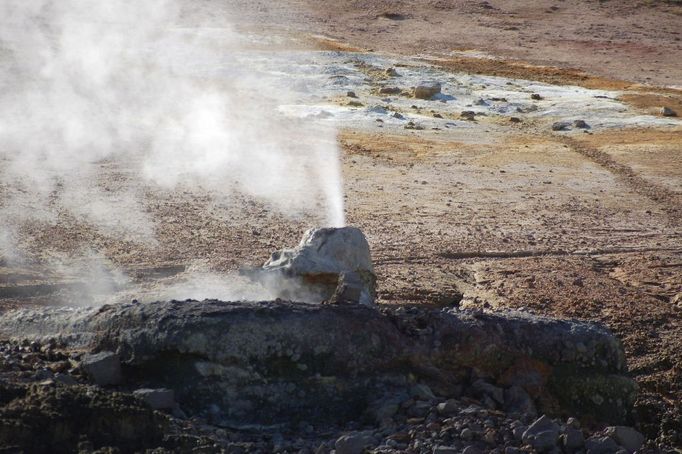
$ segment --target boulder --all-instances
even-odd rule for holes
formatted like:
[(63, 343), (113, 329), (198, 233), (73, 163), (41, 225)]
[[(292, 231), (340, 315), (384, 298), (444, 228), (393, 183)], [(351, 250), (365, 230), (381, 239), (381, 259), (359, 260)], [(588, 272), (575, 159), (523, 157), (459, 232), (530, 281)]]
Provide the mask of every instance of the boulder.
[(173, 390), (163, 388), (157, 389), (142, 388), (134, 391), (133, 394), (147, 403), (151, 408), (156, 410), (167, 409), (171, 409), (175, 408), (176, 404)]
[(336, 440), (335, 445), (336, 454), (362, 454), (366, 448), (374, 446), (377, 443), (371, 433), (362, 432), (358, 432), (341, 436), (341, 437)]
[(614, 454), (620, 450), (620, 448), (616, 442), (611, 438), (607, 436), (603, 437), (592, 437), (588, 439), (585, 443), (585, 449), (587, 452), (587, 454)]
[(92, 381), (101, 386), (110, 385), (115, 385), (120, 384), (122, 379), (120, 359), (118, 355), (110, 351), (103, 351), (98, 353), (85, 355), (81, 365), (82, 369)]
[(543, 415), (532, 424), (528, 428), (523, 434), (522, 439), (524, 443), (528, 444), (537, 450), (541, 452), (550, 450), (558, 444), (560, 432), (560, 427), (546, 415)]
[(676, 117), (677, 115), (677, 113), (672, 109), (668, 107), (664, 106), (665, 107), (661, 107), (660, 112), (662, 116), (669, 117)]
[(515, 385), (504, 391), (504, 410), (509, 413), (515, 413), (528, 415), (532, 417), (537, 416), (537, 410), (532, 398), (530, 396), (521, 386)]
[(415, 87), (414, 92), (414, 97), (416, 98), (428, 100), (432, 99), (437, 94), (441, 93), (441, 84), (436, 81), (422, 81)]
[(554, 131), (565, 131), (570, 129), (571, 125), (571, 123), (566, 121), (559, 121), (553, 123), (551, 129)]
[(644, 435), (633, 428), (625, 426), (616, 426), (606, 428), (606, 435), (610, 437), (629, 452), (634, 452), (640, 449), (644, 443), (645, 439)]
[(561, 437), (564, 448), (567, 452), (574, 452), (578, 450), (583, 448), (585, 444), (584, 436), (581, 430), (569, 427)]
[(270, 259), (263, 265), (262, 272), (272, 273), (286, 280), (291, 280), (295, 285), (289, 286), (282, 298), (295, 299), (302, 296), (307, 300), (318, 298), (317, 302), (331, 299), (336, 294), (337, 298), (345, 302), (353, 302), (370, 306), (374, 305), (376, 293), (376, 282), (368, 243), (364, 235), (359, 229), (352, 227), (311, 229), (305, 233), (299, 245), (293, 249), (287, 249), (273, 253)]

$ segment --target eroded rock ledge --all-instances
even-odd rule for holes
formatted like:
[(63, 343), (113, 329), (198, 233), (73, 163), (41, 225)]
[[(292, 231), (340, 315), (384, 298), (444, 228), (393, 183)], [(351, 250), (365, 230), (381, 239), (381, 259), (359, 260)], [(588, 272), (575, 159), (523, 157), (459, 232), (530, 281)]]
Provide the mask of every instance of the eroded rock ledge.
[(190, 414), (212, 414), (226, 425), (271, 424), (295, 424), (298, 420), (338, 422), (363, 416), (380, 419), (376, 409), (416, 383), (424, 383), (442, 397), (459, 397), (464, 392), (482, 394), (490, 406), (510, 412), (542, 412), (552, 414), (580, 414), (602, 422), (627, 423), (635, 395), (635, 383), (626, 376), (624, 355), (620, 343), (608, 330), (594, 323), (556, 320), (519, 313), (495, 313), (407, 308), (377, 310), (369, 306), (336, 304), (316, 305), (283, 301), (259, 302), (205, 301), (163, 301), (145, 304), (134, 303), (107, 306), (87, 311), (61, 308), (6, 313), (0, 319), (0, 338), (53, 339), (73, 350), (117, 352), (122, 362), (124, 386), (172, 389), (182, 409)]

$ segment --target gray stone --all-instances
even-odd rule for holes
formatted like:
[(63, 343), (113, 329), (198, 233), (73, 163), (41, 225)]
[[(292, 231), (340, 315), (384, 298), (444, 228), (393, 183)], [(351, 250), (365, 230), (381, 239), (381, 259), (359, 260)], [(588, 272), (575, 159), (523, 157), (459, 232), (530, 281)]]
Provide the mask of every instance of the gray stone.
[(517, 413), (527, 415), (531, 417), (537, 417), (537, 411), (533, 400), (523, 388), (517, 385), (515, 385), (504, 391), (504, 408), (507, 413)]
[(300, 243), (296, 248), (275, 252), (262, 268), (265, 273), (275, 273), (286, 279), (294, 280), (299, 286), (290, 286), (280, 297), (290, 299), (301, 299), (305, 300), (310, 298), (300, 298), (304, 294), (316, 294), (320, 301), (331, 298), (336, 294), (346, 298), (356, 298), (358, 303), (365, 305), (374, 305), (376, 279), (374, 272), (368, 243), (364, 235), (359, 229), (352, 227), (311, 229), (305, 233)]
[(147, 403), (151, 408), (156, 410), (167, 409), (173, 409), (176, 405), (174, 391), (169, 389), (162, 388), (156, 389), (143, 388), (134, 391), (133, 394)]
[(433, 454), (457, 454), (460, 452), (457, 448), (453, 447), (445, 446), (435, 446), (433, 450)]
[(553, 122), (551, 129), (554, 131), (562, 131), (569, 130), (571, 125), (571, 123), (566, 121), (559, 121), (554, 123)]
[(671, 117), (676, 117), (677, 115), (677, 113), (672, 109), (668, 107), (664, 106), (665, 107), (661, 107), (660, 112), (662, 116)]
[(48, 369), (41, 369), (37, 371), (36, 372), (34, 378), (39, 381), (40, 381), (53, 378), (54, 375), (52, 371)]
[(481, 451), (477, 448), (473, 446), (467, 446), (462, 450), (462, 454), (481, 454)]
[(633, 428), (625, 426), (614, 426), (606, 428), (606, 435), (614, 439), (617, 443), (628, 451), (633, 452), (641, 448), (645, 441), (645, 436)]
[(376, 441), (370, 433), (360, 432), (340, 436), (335, 443), (335, 449), (337, 454), (361, 454), (367, 448), (373, 447), (376, 443)]
[(120, 359), (118, 354), (108, 351), (104, 351), (94, 354), (86, 354), (80, 366), (90, 379), (100, 386), (120, 384), (122, 379)]
[(543, 452), (549, 451), (557, 446), (559, 439), (559, 432), (552, 430), (545, 430), (537, 433), (529, 437), (526, 442), (538, 451)]
[(573, 122), (573, 126), (580, 129), (588, 129), (591, 127), (583, 120), (576, 120)]
[(422, 81), (416, 86), (414, 90), (414, 94), (415, 98), (430, 100), (437, 94), (441, 93), (441, 84), (436, 81)]
[(523, 433), (522, 438), (523, 442), (532, 446), (539, 451), (546, 451), (557, 445), (559, 438), (560, 427), (546, 415), (543, 415), (529, 426), (527, 430)]
[(477, 395), (481, 396), (485, 395), (490, 397), (499, 404), (504, 404), (504, 390), (489, 383), (481, 379), (479, 379), (472, 384), (472, 388)]
[(473, 439), (474, 435), (473, 431), (472, 430), (468, 428), (464, 428), (461, 432), (459, 437), (466, 441), (469, 441)]
[(54, 381), (57, 383), (68, 386), (76, 385), (78, 383), (77, 382), (71, 375), (63, 373), (57, 373), (54, 377)]
[(614, 454), (621, 449), (616, 442), (612, 438), (608, 437), (593, 437), (588, 439), (585, 443), (585, 447), (587, 454)]
[(415, 384), (411, 389), (411, 395), (416, 398), (422, 400), (432, 400), (436, 398), (429, 386), (425, 384)]
[(397, 87), (382, 87), (379, 91), (380, 94), (396, 95), (401, 93), (401, 89)]
[(562, 443), (567, 451), (572, 452), (579, 449), (582, 449), (585, 444), (585, 440), (583, 434), (581, 430), (570, 427), (568, 427), (565, 432), (562, 436)]
[(457, 414), (459, 411), (459, 405), (457, 401), (453, 399), (450, 399), (445, 402), (440, 403), (437, 405), (437, 409), (438, 413), (447, 416), (451, 416)]

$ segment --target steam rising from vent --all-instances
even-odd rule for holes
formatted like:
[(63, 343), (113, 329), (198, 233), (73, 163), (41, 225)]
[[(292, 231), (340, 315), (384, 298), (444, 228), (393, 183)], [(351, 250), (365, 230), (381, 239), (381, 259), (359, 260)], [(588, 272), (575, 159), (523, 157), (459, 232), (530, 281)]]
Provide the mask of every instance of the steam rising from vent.
[[(141, 241), (154, 241), (154, 221), (146, 214), (143, 190), (126, 182), (142, 178), (152, 189), (201, 188), (221, 200), (237, 193), (248, 195), (287, 215), (315, 214), (318, 204), (326, 211), (318, 222), (333, 226), (344, 225), (341, 179), (335, 133), (332, 128), (284, 117), (277, 108), (297, 98), (270, 69), (264, 72), (251, 64), (242, 37), (229, 29), (180, 28), (181, 6), (173, 0), (119, 0), (97, 1), (67, 0), (5, 0), (0, 3), (0, 174), (2, 249), (8, 251), (13, 229), (24, 221), (53, 221), (64, 212), (97, 227), (102, 232)], [(105, 187), (98, 178), (99, 167), (124, 162), (126, 172), (116, 184)]]

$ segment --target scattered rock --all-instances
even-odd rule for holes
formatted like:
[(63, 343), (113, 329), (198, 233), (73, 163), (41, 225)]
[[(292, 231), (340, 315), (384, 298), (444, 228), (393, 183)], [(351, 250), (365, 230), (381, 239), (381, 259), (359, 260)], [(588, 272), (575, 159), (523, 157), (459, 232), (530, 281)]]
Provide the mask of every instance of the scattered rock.
[(528, 415), (532, 417), (537, 417), (537, 411), (533, 400), (527, 392), (522, 387), (515, 385), (504, 391), (504, 410), (510, 413), (516, 413)]
[(350, 434), (344, 435), (337, 439), (335, 443), (336, 454), (361, 454), (367, 448), (374, 446), (376, 442), (373, 436), (369, 433), (358, 432)]
[(395, 68), (391, 67), (386, 69), (385, 74), (390, 77), (399, 77), (400, 75)]
[(448, 416), (449, 415), (453, 415), (459, 412), (459, 405), (457, 401), (453, 399), (450, 399), (445, 402), (440, 403), (437, 405), (437, 409), (438, 413), (444, 415)]
[(577, 450), (582, 449), (585, 444), (584, 437), (582, 431), (571, 427), (569, 427), (561, 437), (564, 448), (569, 452), (573, 452)]
[(539, 451), (546, 451), (557, 445), (559, 438), (560, 427), (546, 415), (543, 415), (532, 424), (528, 428), (523, 434), (522, 437), (523, 442), (528, 444)]
[(424, 384), (417, 384), (412, 387), (411, 391), (411, 395), (416, 398), (422, 400), (434, 400), (436, 397), (428, 385)]
[(571, 123), (566, 121), (561, 121), (553, 123), (551, 129), (554, 131), (562, 131), (569, 130), (571, 125)]
[(353, 91), (348, 91), (346, 95), (347, 97), (352, 98), (357, 98), (357, 96), (355, 92)]
[(460, 115), (461, 118), (471, 121), (475, 120), (476, 112), (472, 111), (462, 111)]
[(588, 454), (614, 454), (621, 449), (616, 442), (611, 438), (607, 436), (603, 437), (592, 437), (588, 439), (585, 443), (585, 448)]
[(543, 98), (540, 94), (534, 93), (530, 96), (532, 100), (542, 100)]
[(472, 384), (472, 388), (475, 393), (479, 395), (486, 395), (490, 397), (499, 404), (504, 404), (504, 391), (500, 388), (493, 385), (481, 379), (479, 379)]
[(665, 107), (661, 107), (660, 112), (661, 115), (667, 117), (676, 117), (677, 115), (677, 113), (672, 109), (668, 107), (664, 106)]
[(462, 454), (481, 454), (481, 451), (477, 448), (473, 446), (467, 446), (462, 450)]
[(364, 105), (364, 104), (358, 101), (349, 101), (347, 105), (351, 107), (363, 107)]
[(142, 388), (134, 391), (133, 395), (140, 398), (148, 404), (151, 408), (156, 410), (167, 409), (173, 409), (176, 405), (175, 398), (173, 390), (163, 388), (157, 389)]
[(584, 129), (588, 129), (591, 127), (583, 120), (576, 120), (572, 123), (575, 128)]
[(459, 454), (460, 451), (457, 448), (445, 446), (436, 446), (433, 450), (433, 454)]
[(432, 97), (440, 93), (441, 93), (441, 84), (436, 81), (422, 81), (415, 87), (414, 92), (414, 97), (416, 98), (428, 100), (432, 99)]
[(645, 437), (639, 432), (631, 427), (623, 426), (615, 426), (606, 428), (606, 435), (612, 438), (621, 446), (630, 452), (638, 451), (644, 443)]
[(516, 117), (510, 117), (510, 122), (515, 123), (520, 123), (522, 120), (520, 118)]
[(60, 384), (69, 386), (76, 385), (77, 381), (70, 375), (62, 373), (57, 373), (53, 378), (54, 382)]
[(399, 94), (402, 92), (400, 88), (396, 87), (382, 87), (379, 91), (380, 94), (384, 94), (395, 95)]
[(92, 381), (101, 386), (110, 385), (116, 385), (120, 384), (122, 379), (120, 359), (118, 355), (109, 351), (104, 351), (99, 353), (86, 355), (82, 361), (81, 366), (84, 371)]

